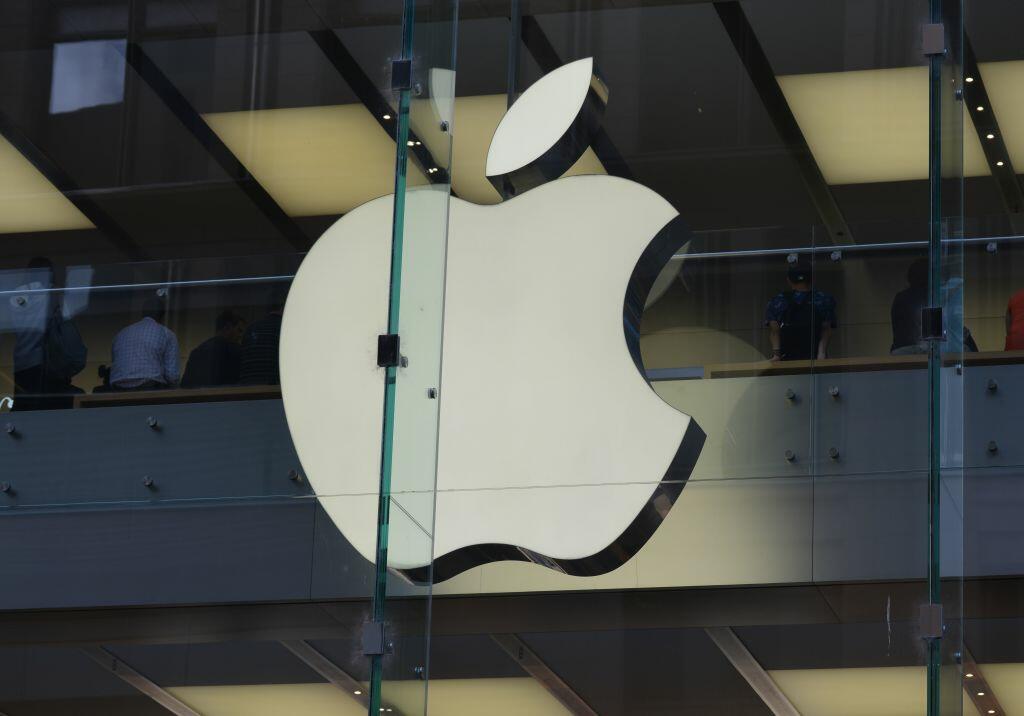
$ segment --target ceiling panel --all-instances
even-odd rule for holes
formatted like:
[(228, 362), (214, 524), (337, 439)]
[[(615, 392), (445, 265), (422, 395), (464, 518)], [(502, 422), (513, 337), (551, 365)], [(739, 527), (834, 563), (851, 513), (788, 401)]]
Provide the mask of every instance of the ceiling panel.
[[(928, 176), (928, 79), (926, 67), (905, 67), (888, 69), (779, 76), (778, 80), (811, 150), (828, 183), (833, 185), (923, 180)], [(964, 175), (982, 176), (990, 173), (976, 134), (968, 123), (964, 132)]]
[(92, 228), (92, 223), (12, 145), (0, 137), (0, 233), (5, 233)]

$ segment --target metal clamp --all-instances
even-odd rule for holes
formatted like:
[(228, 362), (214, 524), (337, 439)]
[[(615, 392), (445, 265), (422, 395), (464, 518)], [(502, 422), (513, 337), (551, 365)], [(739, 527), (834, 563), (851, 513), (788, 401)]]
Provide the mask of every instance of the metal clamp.
[(922, 320), (922, 338), (927, 341), (940, 341), (945, 340), (945, 332), (943, 326), (943, 311), (941, 306), (936, 307), (924, 307), (921, 314)]
[(392, 60), (391, 83), (391, 89), (394, 91), (406, 91), (412, 89), (412, 61), (409, 59)]
[(378, 336), (377, 365), (380, 367), (399, 367), (401, 358), (400, 353), (400, 338), (398, 334), (384, 334)]
[(368, 656), (380, 656), (391, 652), (393, 645), (387, 638), (385, 622), (371, 622), (363, 623), (362, 640), (363, 655)]
[(921, 638), (926, 639), (938, 639), (942, 638), (944, 630), (944, 623), (943, 608), (941, 604), (925, 604), (920, 607), (919, 618), (919, 626)]
[(922, 29), (922, 51), (924, 55), (929, 56), (943, 55), (947, 52), (945, 37), (945, 28), (943, 23), (930, 23), (924, 25)]

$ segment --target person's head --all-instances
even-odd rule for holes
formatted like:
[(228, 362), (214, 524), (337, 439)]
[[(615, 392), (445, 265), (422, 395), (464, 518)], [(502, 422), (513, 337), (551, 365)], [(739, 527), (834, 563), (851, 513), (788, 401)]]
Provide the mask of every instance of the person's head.
[(912, 262), (907, 271), (907, 281), (910, 287), (917, 289), (923, 289), (927, 288), (929, 280), (929, 264), (927, 258), (921, 257)]
[(145, 299), (142, 312), (143, 318), (150, 318), (159, 323), (164, 323), (166, 315), (166, 306), (163, 298), (156, 296)]
[(811, 266), (806, 263), (798, 262), (790, 265), (787, 274), (787, 279), (791, 288), (795, 290), (809, 290), (811, 286), (812, 276)]
[(237, 343), (241, 341), (245, 328), (245, 319), (233, 310), (229, 309), (222, 312), (216, 317), (215, 328), (217, 334), (230, 341)]
[(54, 267), (52, 261), (45, 257), (37, 256), (30, 259), (26, 267), (31, 270), (37, 270), (46, 269), (52, 271)]
[(54, 266), (51, 260), (45, 257), (37, 256), (30, 259), (26, 268), (27, 268), (30, 281), (38, 281), (42, 283), (52, 283), (54, 278)]

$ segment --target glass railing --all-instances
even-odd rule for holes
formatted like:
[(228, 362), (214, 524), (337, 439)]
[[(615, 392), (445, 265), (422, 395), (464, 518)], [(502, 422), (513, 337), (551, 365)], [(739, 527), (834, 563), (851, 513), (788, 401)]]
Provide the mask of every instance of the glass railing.
[[(815, 227), (699, 233), (664, 269), (643, 310), (639, 341), (644, 371), (654, 393), (698, 424), (705, 438), (689, 473), (668, 478), (684, 502), (625, 571), (576, 582), (547, 572), (535, 588), (623, 587), (921, 577), (925, 514), (908, 506), (921, 497), (927, 468), (925, 356), (918, 351), (920, 307), (913, 274), (926, 248), (911, 230), (905, 240), (873, 241), (870, 227), (857, 230), (858, 243), (819, 246)], [(328, 490), (310, 480), (291, 438), (277, 376), (265, 350), (251, 361), (264, 377), (247, 380), (243, 374), (254, 325), (280, 326), (280, 306), (303, 255), (69, 267), (58, 274), (43, 266), (0, 273), (3, 380), (0, 518), (41, 528), (48, 513), (78, 511), (88, 540), (119, 511), (129, 530), (155, 530), (145, 539), (171, 539), (159, 531), (198, 528), (249, 535), (242, 560), (265, 538), (289, 545), (289, 564), (307, 564), (292, 593), (343, 594), (353, 574), (368, 580), (372, 568), (345, 539), (345, 518), (374, 520), (376, 497), (334, 481)], [(964, 382), (966, 422), (950, 419), (946, 464), (1011, 471), (1023, 461), (1011, 432), (1018, 419), (1012, 396), (1024, 355), (1005, 346), (1005, 306), (1014, 292), (1014, 266), (1024, 266), (1024, 239), (1017, 236), (971, 236), (962, 240), (967, 280), (947, 287), (948, 305), (963, 306), (963, 335), (947, 335), (943, 376)], [(87, 349), (60, 389), (28, 390), (17, 382), (36, 356), (62, 349), (51, 337), (57, 326), (64, 340), (63, 364), (72, 363), (76, 346)], [(656, 556), (711, 531), (710, 515), (731, 515), (728, 555), (712, 548), (681, 572)], [(497, 565), (440, 584), (441, 592), (534, 589), (512, 578), (518, 567)], [(130, 363), (153, 336), (176, 347), (177, 370), (156, 377), (117, 365), (122, 357)], [(605, 470), (607, 477), (573, 489), (635, 492), (648, 478)], [(786, 562), (757, 561), (751, 548), (769, 533), (785, 544)], [(806, 290), (814, 298), (810, 321), (778, 303)], [(404, 507), (430, 500), (429, 489), (399, 487), (393, 499)], [(461, 502), (485, 499), (471, 488), (442, 489)], [(325, 306), (322, 330), (331, 331), (343, 313)], [(187, 381), (197, 356), (207, 360), (202, 379)], [(789, 282), (790, 274), (810, 267), (810, 283)], [(874, 525), (878, 540), (864, 541), (866, 525)], [(415, 512), (396, 510), (394, 519), (415, 519)], [(510, 489), (507, 500), (530, 498)], [(806, 332), (784, 334), (794, 322)], [(756, 519), (743, 505), (757, 504)]]

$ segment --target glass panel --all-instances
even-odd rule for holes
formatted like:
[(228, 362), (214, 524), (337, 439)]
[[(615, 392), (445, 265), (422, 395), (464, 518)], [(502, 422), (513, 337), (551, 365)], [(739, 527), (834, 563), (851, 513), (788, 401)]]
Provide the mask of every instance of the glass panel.
[[(164, 714), (155, 687), (200, 713), (709, 714), (1015, 713), (1022, 653), (1019, 424), (1016, 325), (1023, 200), (1013, 161), (1021, 122), (1016, 3), (972, 3), (964, 42), (957, 2), (943, 0), (483, 1), (460, 3), (456, 83), (454, 1), (222, 2), (215, 0), (0, 1), (0, 74), (0, 427), (0, 581), (0, 713)], [(920, 308), (943, 306), (945, 341), (926, 342)], [(944, 638), (928, 642), (921, 605), (944, 606)], [(943, 22), (946, 53), (922, 55), (922, 27)], [(378, 366), (378, 336), (400, 335), (397, 366)], [(412, 60), (408, 84), (393, 72), (395, 60)]]
[[(292, 658), (277, 641), (337, 639), (322, 669), (343, 665), (364, 693), (332, 693), (340, 712), (367, 711), (370, 681), (362, 625), (371, 620), (384, 375), (375, 360), (377, 335), (387, 332), (387, 265), (371, 263), (391, 247), (392, 206), (354, 241), (345, 228), (366, 218), (375, 199), (395, 192), (397, 105), (391, 105), (391, 60), (402, 55), (402, 6), (394, 3), (236, 3), (144, 0), (37, 4), (5, 0), (0, 73), (12, 80), (0, 101), (0, 334), (3, 443), (0, 447), (0, 527), (9, 542), (26, 539), (32, 554), (4, 564), (1, 609), (92, 609), (96, 607), (286, 603), (306, 617), (329, 609), (313, 599), (346, 600), (352, 612), (339, 624), (277, 628), (243, 607), (220, 612), (255, 628), (268, 644), (240, 638), (235, 649), (207, 649), (191, 670), (176, 657), (173, 686), (265, 686), (273, 677), (228, 667), (187, 683), (218, 658), (280, 663)], [(394, 616), (390, 673), (413, 686), (400, 709), (422, 712), (425, 616), (421, 605), (415, 618)], [(410, 329), (406, 350), (416, 382), (438, 369), (441, 275), (436, 273), (429, 294), (411, 289), (408, 311), (433, 309), (433, 323), (403, 320)], [(405, 539), (407, 558), (428, 565), (431, 508), (412, 488), (392, 524)], [(411, 232), (407, 260), (444, 266), (432, 221), (419, 220)], [(149, 713), (132, 700), (120, 709), (64, 704), (9, 707), (12, 712)], [(175, 645), (189, 641), (191, 611), (164, 636)], [(372, 262), (339, 259), (361, 238)], [(106, 627), (81, 642), (101, 646), (118, 640)], [(307, 683), (330, 678), (300, 669), (286, 673)], [(408, 181), (411, 187), (428, 183), (426, 168)], [(443, 106), (444, 86), (430, 94)], [(451, 69), (451, 59), (426, 65)]]
[[(487, 629), (523, 669), (573, 712), (777, 712), (780, 698), (804, 713), (830, 713), (838, 685), (857, 714), (900, 702), (896, 712), (919, 713), (929, 708), (929, 661), (918, 607), (928, 599), (931, 476), (929, 448), (949, 438), (930, 433), (928, 359), (920, 312), (929, 302), (929, 69), (920, 43), (929, 3), (820, 2), (787, 1), (538, 8), (509, 3), (509, 19), (473, 12), (461, 22), (452, 191), (483, 206), (472, 243), (489, 249), (471, 284), (455, 217), (448, 255), (444, 388), (440, 419), (433, 632), (439, 639), (464, 623)], [(706, 680), (767, 672), (775, 692), (751, 692), (749, 705), (709, 696), (674, 671), (648, 683), (628, 663), (652, 664), (639, 644), (680, 655), (711, 647)], [(703, 613), (685, 626), (651, 608), (639, 617), (633, 606), (662, 598), (700, 601), (695, 589), (725, 587), (756, 614)], [(810, 598), (785, 616), (771, 610), (765, 584), (781, 585), (780, 600), (800, 600), (796, 585), (815, 585)], [(491, 142), (486, 167), (460, 162), (476, 134)], [(623, 302), (624, 335), (602, 344), (595, 335)], [(948, 601), (947, 664), (957, 651), (959, 602)], [(644, 387), (674, 409), (647, 421)], [(483, 667), (476, 675), (492, 703), (509, 683), (494, 685)], [(477, 593), (490, 594), (510, 611), (494, 617)], [(622, 368), (637, 368), (648, 382), (617, 383)], [(471, 353), (455, 339), (460, 317), (473, 339)], [(949, 402), (945, 428), (955, 436), (958, 413)], [(962, 708), (959, 691), (943, 701), (949, 714)], [(943, 540), (952, 546), (959, 529), (950, 517)], [(950, 164), (945, 173), (954, 192), (962, 172)], [(956, 221), (960, 211), (950, 203), (940, 218)], [(955, 123), (941, 139), (956, 147)], [(803, 645), (786, 655), (790, 634)], [(671, 457), (657, 452), (675, 439)]]
[(1012, 435), (1020, 434), (1022, 416), (1011, 396), (1021, 377), (1021, 292), (1024, 264), (1022, 253), (1018, 139), (1023, 123), (1016, 109), (1019, 93), (1013, 76), (1023, 58), (1019, 48), (1005, 46), (997, 26), (1020, 19), (1024, 8), (1016, 4), (1003, 9), (982, 1), (964, 3), (964, 147), (979, 144), (985, 161), (978, 171), (966, 171), (964, 243), (961, 250), (964, 282), (963, 321), (977, 342), (978, 352), (965, 352), (963, 363), (963, 437), (961, 454), (947, 456), (954, 466), (962, 466), (964, 542), (963, 548), (964, 590), (963, 684), (979, 713), (1013, 713), (1021, 708), (1009, 690), (1021, 662), (1020, 605), (1011, 601), (1006, 609), (999, 608), (1001, 589), (1018, 581), (1020, 566), (1010, 554), (1018, 554), (1022, 537), (1020, 521), (1013, 516), (1020, 502), (1021, 456)]

